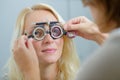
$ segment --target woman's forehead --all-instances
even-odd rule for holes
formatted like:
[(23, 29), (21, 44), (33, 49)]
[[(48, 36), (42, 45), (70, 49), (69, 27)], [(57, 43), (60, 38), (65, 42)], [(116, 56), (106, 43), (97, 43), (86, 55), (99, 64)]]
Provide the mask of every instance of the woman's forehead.
[(45, 10), (35, 10), (37, 11), (33, 11), (26, 16), (26, 20), (25, 21), (29, 23), (30, 22), (42, 22), (53, 21), (57, 20), (53, 13), (49, 11)]
[(29, 13), (26, 17), (25, 22), (25, 27), (29, 27), (27, 26), (31, 27), (29, 26), (33, 27), (34, 26), (33, 23), (44, 22), (46, 22), (57, 21), (57, 19), (53, 14), (52, 12), (45, 10), (35, 10), (37, 11), (33, 11)]

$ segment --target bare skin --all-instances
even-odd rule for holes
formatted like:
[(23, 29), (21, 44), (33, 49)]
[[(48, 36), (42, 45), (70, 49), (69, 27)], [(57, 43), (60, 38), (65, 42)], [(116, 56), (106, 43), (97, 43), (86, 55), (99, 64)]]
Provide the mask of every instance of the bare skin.
[(64, 25), (64, 29), (70, 31), (74, 31), (77, 33), (75, 34), (86, 39), (95, 41), (96, 42), (100, 45), (101, 45), (108, 36), (108, 35), (109, 34), (105, 33), (100, 32), (100, 31), (97, 25), (91, 21), (86, 18), (87, 17), (82, 16), (78, 17), (77, 17), (70, 20)]
[[(58, 39), (54, 40), (48, 33), (43, 40), (39, 41), (37, 41), (33, 39), (29, 39), (25, 36), (24, 35), (20, 37), (20, 38), (15, 41), (14, 50), (14, 57), (17, 64), (24, 76), (25, 80), (56, 80), (56, 78), (58, 71), (58, 67), (57, 62), (61, 56), (62, 54), (63, 43), (63, 39), (62, 37)], [(50, 12), (45, 10), (37, 10), (39, 11), (34, 11), (28, 14), (25, 20), (25, 32), (26, 30), (28, 34), (31, 34), (31, 32), (33, 29), (33, 25), (30, 25), (34, 22), (44, 22), (57, 21), (56, 17)], [(45, 26), (45, 27), (48, 31), (49, 27), (49, 26)], [(26, 45), (27, 43), (27, 47)]]

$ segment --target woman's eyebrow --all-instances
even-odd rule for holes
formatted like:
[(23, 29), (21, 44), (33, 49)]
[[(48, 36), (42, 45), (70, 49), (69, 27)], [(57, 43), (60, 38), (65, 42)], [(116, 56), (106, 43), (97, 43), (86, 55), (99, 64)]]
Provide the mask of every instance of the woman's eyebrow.
[(47, 22), (33, 22), (32, 25), (43, 25), (49, 23)]
[(33, 24), (36, 25), (42, 25), (47, 24), (51, 24), (60, 23), (57, 21), (51, 21), (49, 22), (38, 22)]

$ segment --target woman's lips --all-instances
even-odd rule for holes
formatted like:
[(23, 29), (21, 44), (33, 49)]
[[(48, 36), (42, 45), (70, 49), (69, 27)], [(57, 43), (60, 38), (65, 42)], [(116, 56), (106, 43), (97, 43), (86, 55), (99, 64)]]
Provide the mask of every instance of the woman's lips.
[(47, 53), (55, 53), (56, 51), (56, 49), (52, 48), (50, 49), (46, 49), (42, 50), (42, 52)]

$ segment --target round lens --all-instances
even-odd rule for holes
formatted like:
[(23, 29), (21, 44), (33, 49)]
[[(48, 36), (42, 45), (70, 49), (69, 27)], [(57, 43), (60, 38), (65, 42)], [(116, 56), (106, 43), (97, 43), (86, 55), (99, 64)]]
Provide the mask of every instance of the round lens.
[(59, 38), (63, 35), (62, 28), (59, 26), (53, 26), (51, 29), (51, 34), (53, 38)]
[(44, 38), (45, 34), (44, 29), (40, 27), (36, 27), (33, 32), (33, 35), (36, 40), (42, 40)]

